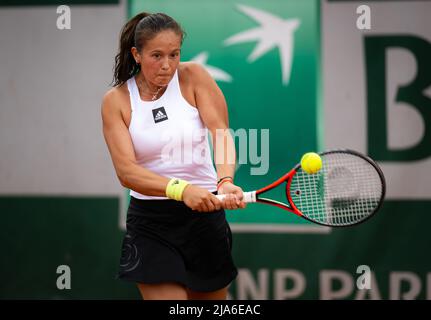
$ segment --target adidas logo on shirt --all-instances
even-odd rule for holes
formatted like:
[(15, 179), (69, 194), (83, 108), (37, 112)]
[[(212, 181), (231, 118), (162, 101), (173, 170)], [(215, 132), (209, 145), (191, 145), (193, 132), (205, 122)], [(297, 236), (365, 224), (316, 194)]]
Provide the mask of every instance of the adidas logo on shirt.
[(152, 110), (153, 116), (155, 123), (157, 123), (163, 121), (168, 120), (168, 117), (164, 108), (165, 107), (162, 107)]

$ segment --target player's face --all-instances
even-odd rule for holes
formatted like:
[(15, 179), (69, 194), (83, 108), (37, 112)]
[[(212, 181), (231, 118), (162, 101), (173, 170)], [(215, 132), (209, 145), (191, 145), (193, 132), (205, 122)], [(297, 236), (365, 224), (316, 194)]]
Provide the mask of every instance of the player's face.
[(141, 71), (143, 74), (146, 81), (150, 82), (154, 85), (161, 86), (166, 86), (172, 78), (178, 66), (180, 59), (181, 36), (170, 30), (169, 30), (159, 32), (152, 40), (146, 42), (144, 47), (141, 52)]

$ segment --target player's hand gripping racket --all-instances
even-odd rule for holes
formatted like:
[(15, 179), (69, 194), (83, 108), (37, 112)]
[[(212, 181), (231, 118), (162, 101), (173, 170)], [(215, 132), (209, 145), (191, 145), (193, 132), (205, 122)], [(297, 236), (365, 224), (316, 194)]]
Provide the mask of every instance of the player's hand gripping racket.
[[(320, 153), (322, 161), (322, 167), (317, 173), (309, 174), (304, 171), (299, 163), (292, 170), (271, 184), (258, 190), (244, 193), (243, 202), (258, 202), (276, 206), (294, 213), (301, 217), (318, 224), (337, 227), (351, 226), (362, 222), (368, 219), (381, 207), (385, 194), (385, 180), (382, 171), (372, 159), (352, 150), (333, 150)], [(285, 203), (262, 197), (264, 193), (285, 183), (287, 203)], [(226, 195), (217, 195), (218, 199), (223, 199)]]

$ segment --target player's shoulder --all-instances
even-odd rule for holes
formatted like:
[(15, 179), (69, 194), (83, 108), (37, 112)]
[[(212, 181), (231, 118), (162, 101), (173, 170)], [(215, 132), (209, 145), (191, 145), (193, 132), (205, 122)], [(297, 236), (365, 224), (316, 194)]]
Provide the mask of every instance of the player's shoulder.
[(181, 77), (191, 82), (199, 82), (197, 83), (204, 81), (209, 78), (210, 78), (210, 76), (206, 69), (200, 64), (195, 62), (182, 62), (180, 63), (178, 68), (180, 76)]
[(179, 69), (180, 73), (191, 76), (204, 76), (208, 75), (208, 73), (204, 67), (200, 64), (195, 62), (181, 62), (179, 66)]
[(124, 103), (127, 102), (128, 95), (127, 86), (125, 82), (124, 84), (110, 88), (103, 96), (102, 101), (102, 109), (107, 109), (111, 111), (121, 109)]
[(125, 98), (123, 97), (127, 97), (128, 91), (126, 83), (124, 83), (121, 85), (112, 87), (107, 91), (105, 93), (103, 97), (103, 102), (110, 102), (117, 101), (123, 99)]
[(103, 97), (103, 100), (107, 99), (108, 100), (117, 99), (123, 96), (127, 93), (127, 87), (126, 83), (123, 83), (123, 84), (116, 86), (113, 87), (106, 91)]

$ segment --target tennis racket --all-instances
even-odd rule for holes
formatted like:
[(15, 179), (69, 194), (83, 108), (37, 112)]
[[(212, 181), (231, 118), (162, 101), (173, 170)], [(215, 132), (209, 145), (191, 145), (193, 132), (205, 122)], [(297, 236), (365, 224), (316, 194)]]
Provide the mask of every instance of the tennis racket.
[[(368, 219), (378, 211), (382, 204), (385, 194), (386, 186), (384, 176), (378, 165), (370, 158), (352, 150), (332, 150), (319, 153), (322, 160), (322, 167), (317, 173), (311, 174), (305, 173), (299, 163), (289, 172), (267, 186), (255, 191), (245, 192), (243, 201), (249, 203), (256, 202), (274, 206), (287, 210), (305, 219), (317, 224), (334, 227), (344, 227), (358, 224)], [(281, 185), (285, 183), (286, 203), (262, 197), (264, 193)], [(219, 199), (223, 199), (226, 195), (217, 195)]]

